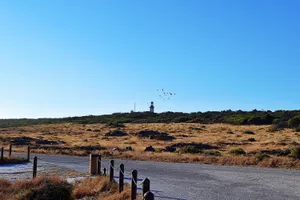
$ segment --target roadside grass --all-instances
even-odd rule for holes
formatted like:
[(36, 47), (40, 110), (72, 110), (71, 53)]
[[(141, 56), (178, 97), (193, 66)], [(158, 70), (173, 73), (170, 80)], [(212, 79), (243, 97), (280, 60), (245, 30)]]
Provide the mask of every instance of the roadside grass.
[[(270, 155), (262, 157), (258, 156), (262, 150), (288, 149), (292, 150), (299, 146), (300, 140), (300, 135), (292, 129), (286, 128), (274, 133), (269, 132), (270, 125), (254, 126), (245, 126), (221, 124), (174, 123), (128, 124), (123, 124), (123, 126), (114, 126), (103, 124), (88, 124), (84, 125), (67, 123), (67, 124), (40, 125), (0, 129), (0, 143), (7, 148), (11, 140), (25, 136), (34, 139), (39, 139), (53, 141), (62, 141), (65, 143), (57, 144), (37, 144), (33, 141), (28, 142), (32, 147), (32, 153), (58, 154), (67, 155), (87, 156), (91, 153), (100, 153), (104, 157), (110, 158), (163, 161), (172, 162), (201, 163), (223, 165), (244, 165), (300, 169), (300, 165), (298, 161), (295, 151), (294, 156), (282, 156)], [(168, 146), (180, 143), (194, 143), (198, 143), (207, 144), (216, 147), (219, 153), (199, 150), (188, 147), (183, 148), (181, 152), (179, 147), (172, 153), (162, 151)], [(173, 141), (167, 141), (138, 137), (134, 134), (142, 130), (150, 130), (164, 132), (175, 138)], [(115, 130), (119, 130), (129, 134), (123, 137), (113, 136), (105, 136), (106, 133)], [(247, 152), (247, 156), (239, 156), (231, 154), (230, 150), (240, 148)], [(13, 151), (26, 152), (24, 146), (13, 145)], [(147, 146), (153, 146), (156, 152), (143, 152)], [(249, 141), (249, 134), (255, 137)], [(121, 150), (114, 151), (113, 147), (117, 147)], [(129, 151), (125, 150), (129, 146), (133, 149)]]
[(27, 161), (28, 160), (22, 157), (4, 157), (4, 158), (2, 161), (0, 158), (0, 165), (9, 164), (21, 164), (29, 162)]
[(87, 199), (92, 200), (126, 200), (130, 198), (129, 186), (126, 185), (124, 191), (120, 194), (118, 190), (118, 186), (116, 182), (110, 183), (108, 177), (99, 176), (95, 178), (89, 178), (82, 181), (78, 181), (73, 184), (71, 184), (57, 177), (38, 177), (32, 180), (20, 181), (13, 182), (13, 183), (3, 179), (0, 179), (0, 199), (13, 200), (55, 200), (59, 199), (64, 200)]

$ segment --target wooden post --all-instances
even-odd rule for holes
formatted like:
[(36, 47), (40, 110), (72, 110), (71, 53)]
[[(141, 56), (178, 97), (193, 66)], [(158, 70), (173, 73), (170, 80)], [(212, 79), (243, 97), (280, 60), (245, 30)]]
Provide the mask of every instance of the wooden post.
[(29, 163), (30, 159), (30, 145), (28, 145), (27, 150), (27, 160)]
[(98, 159), (99, 155), (95, 154), (90, 154), (90, 159), (89, 166), (90, 164), (89, 169), (89, 173), (92, 175), (96, 175), (98, 171)]
[(114, 160), (111, 160), (110, 163), (110, 172), (109, 173), (110, 177), (110, 181), (112, 182), (114, 178)]
[(137, 170), (133, 170), (132, 172), (131, 187), (131, 200), (136, 200), (137, 192), (137, 183), (136, 185), (137, 181)]
[(147, 178), (143, 180), (142, 187), (142, 192), (143, 196), (148, 192), (150, 191), (150, 180)]
[(101, 175), (101, 155), (99, 155), (98, 160), (98, 171), (97, 169), (98, 175)]
[(9, 147), (9, 157), (11, 157), (12, 153), (12, 144), (10, 144)]
[(150, 191), (148, 192), (144, 195), (144, 200), (154, 200), (154, 194)]
[(119, 192), (121, 193), (124, 189), (124, 164), (120, 164), (119, 179)]
[(106, 168), (104, 168), (103, 171), (103, 175), (106, 176)]
[(2, 147), (1, 150), (1, 161), (4, 161), (4, 147)]
[(34, 159), (33, 168), (33, 178), (35, 178), (37, 173), (37, 158), (35, 155)]

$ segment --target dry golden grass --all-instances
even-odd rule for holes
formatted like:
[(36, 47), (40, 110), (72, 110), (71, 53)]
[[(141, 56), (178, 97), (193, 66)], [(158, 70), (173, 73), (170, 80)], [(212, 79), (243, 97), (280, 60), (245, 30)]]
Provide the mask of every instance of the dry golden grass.
[(61, 196), (59, 197), (66, 200), (78, 199), (103, 200), (126, 200), (130, 199), (130, 191), (127, 185), (122, 193), (119, 193), (117, 184), (114, 182), (110, 184), (108, 177), (99, 176), (93, 179), (88, 179), (78, 182), (76, 182), (73, 186), (70, 184), (57, 177), (38, 177), (30, 181), (19, 181), (12, 183), (6, 180), (0, 179), (0, 199), (13, 200), (21, 200), (25, 199), (27, 200), (36, 199), (40, 199), (55, 200), (57, 196)]
[(28, 161), (24, 158), (20, 157), (16, 157), (12, 156), (13, 157), (4, 157), (3, 160), (0, 160), (0, 165), (5, 164), (18, 164), (27, 163)]
[(88, 179), (78, 184), (76, 184), (74, 191), (73, 189), (73, 194), (75, 198), (80, 199), (86, 197), (93, 197), (98, 200), (126, 200), (130, 198), (130, 189), (128, 185), (126, 185), (123, 192), (119, 194), (118, 186), (115, 182), (113, 183), (109, 182), (109, 179), (106, 177), (100, 176), (93, 179)]
[(46, 185), (46, 183), (50, 182), (56, 185), (60, 185), (64, 182), (60, 179), (56, 177), (48, 178), (40, 177), (38, 177), (30, 181), (17, 181), (13, 183), (10, 182), (6, 180), (0, 179), (0, 199), (12, 200), (25, 199), (25, 196), (33, 190), (35, 189), (39, 189)]
[[(38, 139), (51, 140), (60, 140), (67, 143), (49, 147), (52, 145), (42, 145), (38, 148), (33, 149), (34, 152), (85, 156), (92, 152), (99, 153), (105, 156), (126, 159), (150, 160), (178, 162), (188, 162), (227, 165), (251, 165), (269, 167), (300, 168), (299, 161), (284, 157), (271, 156), (269, 160), (258, 161), (254, 156), (262, 150), (283, 149), (289, 149), (295, 146), (299, 145), (299, 134), (291, 129), (286, 129), (275, 132), (268, 132), (270, 126), (238, 126), (223, 124), (206, 124), (180, 123), (176, 124), (172, 123), (167, 124), (159, 123), (151, 124), (125, 124), (124, 128), (119, 129), (129, 134), (128, 136), (120, 137), (110, 137), (104, 136), (108, 131), (118, 129), (109, 127), (103, 124), (93, 124), (89, 125), (69, 124), (42, 125), (13, 128), (4, 128), (0, 129), (0, 137), (4, 138), (9, 137), (13, 138), (25, 136)], [(183, 154), (162, 152), (162, 149), (169, 145), (177, 143), (188, 143), (194, 142), (207, 144), (218, 147), (218, 151), (223, 155), (219, 157), (209, 156), (202, 154)], [(151, 130), (165, 132), (176, 138), (172, 141), (165, 141), (141, 138), (135, 136), (135, 133), (142, 130)], [(228, 153), (233, 148), (242, 148), (248, 155), (247, 157), (239, 156), (233, 156)], [(107, 150), (93, 151), (76, 149), (76, 147), (85, 146), (93, 146), (100, 145)], [(123, 150), (126, 146), (131, 146), (135, 151), (112, 151), (112, 148), (116, 146)], [(144, 152), (145, 147), (150, 145), (157, 149), (155, 153)], [(255, 134), (246, 134), (245, 131), (250, 131)], [(247, 141), (252, 138), (256, 141)], [(4, 143), (1, 145), (8, 145), (8, 143)]]

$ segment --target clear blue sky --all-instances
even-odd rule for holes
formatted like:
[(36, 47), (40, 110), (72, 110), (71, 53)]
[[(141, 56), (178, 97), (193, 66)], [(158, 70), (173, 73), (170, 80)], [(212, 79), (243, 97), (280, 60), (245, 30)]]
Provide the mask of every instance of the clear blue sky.
[[(192, 112), (197, 111), (236, 109), (248, 110), (257, 109), (271, 110), (284, 109), (300, 109), (299, 77), (300, 73), (300, 1), (252, 0), (197, 0), (193, 1), (173, 0), (114, 1), (50, 0), (2, 0), (0, 6), (0, 118), (76, 116), (130, 111), (136, 101), (138, 111), (148, 110), (148, 103), (153, 99), (157, 112), (170, 111)], [(157, 90), (162, 88), (170, 92), (177, 92), (176, 96), (167, 101), (160, 99)]]

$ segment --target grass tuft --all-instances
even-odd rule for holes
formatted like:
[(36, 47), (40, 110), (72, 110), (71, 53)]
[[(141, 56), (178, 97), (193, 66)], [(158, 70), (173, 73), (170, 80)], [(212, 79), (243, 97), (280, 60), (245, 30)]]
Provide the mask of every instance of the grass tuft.
[(246, 154), (246, 152), (241, 148), (237, 148), (239, 149), (233, 149), (229, 151), (229, 154), (234, 155), (234, 156)]

